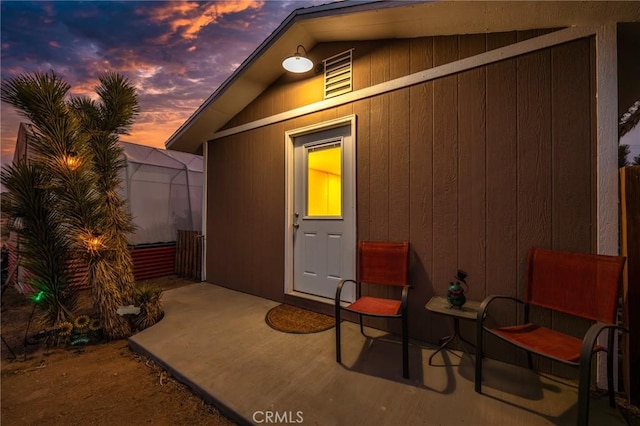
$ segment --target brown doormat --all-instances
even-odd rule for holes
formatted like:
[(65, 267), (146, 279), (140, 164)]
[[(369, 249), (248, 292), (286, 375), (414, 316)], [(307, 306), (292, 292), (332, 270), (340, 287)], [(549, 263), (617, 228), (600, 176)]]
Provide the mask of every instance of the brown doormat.
[(333, 317), (326, 315), (317, 313), (286, 304), (281, 304), (268, 311), (265, 318), (265, 322), (272, 328), (282, 332), (302, 334), (314, 333), (326, 330), (335, 326), (335, 321)]

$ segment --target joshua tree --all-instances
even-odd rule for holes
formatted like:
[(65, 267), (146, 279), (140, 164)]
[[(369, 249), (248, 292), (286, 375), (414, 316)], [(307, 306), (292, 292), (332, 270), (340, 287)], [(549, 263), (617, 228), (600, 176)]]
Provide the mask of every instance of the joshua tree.
[(93, 157), (93, 170), (97, 177), (96, 187), (104, 209), (103, 214), (106, 221), (104, 243), (109, 249), (105, 254), (117, 270), (115, 281), (123, 299), (133, 302), (135, 295), (135, 283), (133, 273), (133, 261), (128, 247), (129, 243), (127, 236), (135, 230), (131, 216), (118, 192), (121, 181), (119, 173), (126, 165), (121, 148), (118, 144), (119, 134), (126, 134), (139, 110), (135, 87), (119, 74), (108, 73), (100, 76), (100, 85), (95, 88), (100, 100), (95, 101), (85, 97), (72, 99), (70, 104), (72, 109), (80, 121), (83, 132), (88, 135), (88, 145)]
[(45, 311), (46, 319), (51, 325), (70, 320), (76, 304), (77, 293), (68, 289), (67, 284), (69, 276), (67, 266), (71, 256), (59, 213), (52, 208), (51, 192), (46, 189), (47, 176), (38, 165), (19, 163), (5, 167), (2, 176), (2, 183), (9, 191), (9, 201), (6, 205), (11, 216), (18, 218), (21, 222), (20, 236), (21, 264), (32, 274), (29, 283), (38, 292), (36, 298)]
[(97, 90), (100, 102), (82, 98), (71, 98), (68, 93), (71, 87), (52, 72), (22, 75), (2, 82), (1, 93), (3, 101), (13, 106), (32, 123), (33, 133), (28, 141), (34, 155), (32, 162), (46, 174), (50, 193), (61, 218), (61, 226), (70, 248), (87, 262), (89, 283), (93, 296), (94, 306), (100, 317), (106, 337), (113, 339), (126, 337), (131, 334), (130, 324), (116, 313), (117, 307), (132, 303), (134, 288), (131, 259), (127, 245), (126, 233), (133, 230), (131, 219), (117, 193), (119, 182), (119, 171), (123, 166), (117, 144), (118, 134), (127, 130), (138, 110), (135, 89), (127, 80), (115, 74), (107, 74), (101, 77)]

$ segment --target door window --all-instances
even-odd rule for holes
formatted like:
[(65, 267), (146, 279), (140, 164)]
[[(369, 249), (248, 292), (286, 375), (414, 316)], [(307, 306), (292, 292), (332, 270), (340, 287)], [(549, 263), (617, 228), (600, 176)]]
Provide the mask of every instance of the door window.
[(306, 218), (342, 218), (342, 141), (329, 142), (319, 145), (305, 146), (306, 158)]

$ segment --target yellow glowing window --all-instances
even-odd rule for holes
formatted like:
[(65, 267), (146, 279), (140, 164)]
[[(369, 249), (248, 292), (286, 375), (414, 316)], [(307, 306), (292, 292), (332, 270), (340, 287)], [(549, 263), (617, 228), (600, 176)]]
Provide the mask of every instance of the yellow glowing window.
[(319, 216), (324, 217), (337, 216), (341, 216), (342, 208), (342, 189), (341, 144), (337, 144), (325, 145), (321, 147), (311, 148), (307, 149), (307, 216)]

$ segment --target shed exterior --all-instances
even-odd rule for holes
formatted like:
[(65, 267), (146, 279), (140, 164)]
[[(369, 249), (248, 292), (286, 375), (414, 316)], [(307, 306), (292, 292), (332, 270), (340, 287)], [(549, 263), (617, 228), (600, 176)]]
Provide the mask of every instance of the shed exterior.
[[(241, 79), (261, 66), (259, 61), (282, 42), (291, 34), (300, 37), (294, 14), (167, 142), (171, 148), (205, 152), (205, 281), (244, 292), (329, 313), (333, 302), (294, 291), (292, 251), (294, 224), (291, 165), (293, 136), (311, 129), (353, 123), (356, 155), (356, 234), (358, 240), (410, 241), (411, 253), (410, 337), (435, 343), (450, 325), (445, 319), (426, 312), (423, 305), (434, 295), (444, 295), (458, 268), (469, 273), (470, 299), (480, 300), (493, 293), (523, 296), (526, 253), (532, 247), (610, 254), (617, 253), (617, 110), (627, 108), (618, 104), (617, 55), (626, 57), (634, 53), (619, 49), (618, 22), (636, 22), (625, 29), (639, 30), (640, 8), (634, 4), (591, 2), (592, 8), (564, 3), (571, 11), (565, 21), (554, 20), (553, 3), (520, 2), (494, 5), (484, 16), (484, 32), (465, 21), (443, 30), (423, 26), (423, 32), (399, 36), (389, 29), (384, 38), (365, 39), (337, 31), (333, 37), (309, 29), (333, 16), (324, 6), (300, 15), (300, 26), (307, 29), (315, 43), (306, 47), (314, 63), (353, 48), (352, 92), (324, 100), (323, 72), (296, 76), (280, 74), (220, 124), (203, 125), (208, 114), (219, 118), (224, 96), (238, 89), (256, 90)], [(396, 19), (403, 8), (416, 21), (434, 21), (439, 16), (452, 23), (460, 2), (391, 5), (382, 1), (376, 23), (384, 21), (399, 33), (410, 24)], [(546, 312), (536, 311), (536, 321), (562, 331), (584, 331), (588, 323)], [(515, 354), (489, 341), (488, 356), (514, 361)], [(356, 23), (371, 11), (335, 9), (334, 14)], [(539, 16), (519, 25), (514, 17), (526, 9)], [(396, 332), (394, 325), (375, 319), (370, 325)], [(620, 85), (639, 95), (638, 85), (626, 79)], [(502, 310), (500, 316), (511, 319), (520, 313), (515, 308)]]

